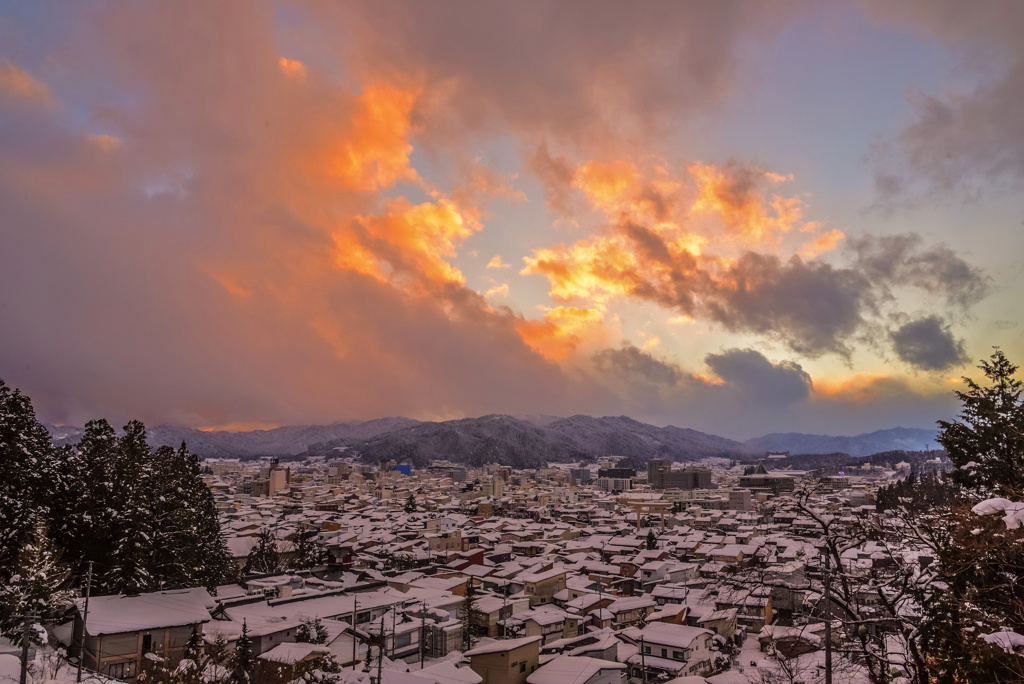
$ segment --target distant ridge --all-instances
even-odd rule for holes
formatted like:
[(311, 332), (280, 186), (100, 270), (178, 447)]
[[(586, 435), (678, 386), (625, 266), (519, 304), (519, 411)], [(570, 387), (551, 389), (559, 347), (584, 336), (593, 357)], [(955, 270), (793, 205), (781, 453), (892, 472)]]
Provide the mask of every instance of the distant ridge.
[[(565, 418), (550, 416), (514, 416), (494, 415), (430, 423), (396, 416), (368, 421), (337, 422), (326, 425), (297, 425), (242, 432), (207, 431), (162, 424), (148, 430), (150, 445), (177, 447), (184, 441), (192, 451), (205, 458), (245, 458), (312, 455), (329, 457), (343, 450), (372, 462), (383, 459), (411, 462), (419, 466), (438, 460), (447, 460), (472, 466), (495, 462), (516, 467), (535, 467), (549, 462), (592, 461), (610, 456), (621, 456), (640, 464), (652, 458), (667, 458), (677, 461), (692, 461), (710, 456), (750, 460), (768, 451), (788, 451), (794, 454), (832, 454), (840, 452), (856, 457), (894, 450), (916, 451), (939, 448), (934, 441), (937, 430), (894, 428), (848, 437), (794, 433), (773, 433), (744, 443), (686, 428), (653, 426), (625, 416), (611, 417), (573, 416)], [(57, 444), (75, 443), (81, 438), (82, 428), (47, 425)]]
[(938, 434), (936, 429), (903, 428), (898, 427), (848, 437), (795, 433), (775, 433), (748, 440), (744, 444), (761, 451), (788, 451), (792, 454), (818, 454), (845, 453), (851, 456), (863, 457), (882, 452), (899, 450), (910, 451), (938, 450), (942, 448), (935, 440)]
[(576, 416), (548, 421), (530, 421), (506, 415), (491, 415), (482, 417), (432, 423), (425, 422), (357, 442), (344, 438), (313, 447), (310, 452), (321, 453), (340, 447), (348, 447), (368, 460), (392, 459), (411, 462), (417, 466), (443, 459), (474, 466), (495, 462), (516, 467), (536, 467), (547, 462), (590, 461), (614, 455), (642, 462), (656, 456), (685, 462), (711, 456), (738, 458), (750, 456), (753, 452), (742, 443), (692, 430), (670, 427), (663, 428), (638, 422), (628, 417), (604, 417)]

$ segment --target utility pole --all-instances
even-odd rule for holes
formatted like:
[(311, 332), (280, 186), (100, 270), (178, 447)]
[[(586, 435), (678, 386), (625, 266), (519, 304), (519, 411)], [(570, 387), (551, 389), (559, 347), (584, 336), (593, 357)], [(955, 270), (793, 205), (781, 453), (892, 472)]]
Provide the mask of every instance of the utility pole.
[(27, 684), (27, 675), (31, 626), (34, 620), (38, 619), (37, 616), (29, 615), (25, 615), (23, 619), (22, 648), (20, 675), (20, 684)]
[(830, 551), (826, 543), (825, 552), (824, 577), (824, 595), (826, 606), (825, 655), (825, 684), (832, 684), (832, 655), (831, 622), (830, 587)]
[(380, 641), (378, 649), (378, 664), (376, 684), (382, 684), (382, 667), (384, 656), (385, 637), (384, 630), (384, 617), (382, 614), (380, 625)]
[(426, 641), (425, 637), (426, 615), (425, 599), (421, 603), (421, 621), (420, 644), (419, 652), (420, 658), (420, 664), (421, 670), (423, 669), (425, 657), (425, 647)]
[(641, 643), (640, 651), (641, 659), (642, 677), (644, 684), (647, 684), (647, 672), (645, 662), (645, 641), (643, 636), (641, 633), (640, 645)]
[(357, 605), (357, 599), (355, 593), (353, 595), (354, 604), (353, 602), (352, 625), (352, 640), (353, 644), (352, 649), (352, 663), (353, 671), (356, 671), (357, 663), (357, 640), (356, 627)]
[(86, 582), (85, 602), (83, 614), (83, 625), (81, 639), (81, 643), (77, 668), (76, 682), (80, 683), (82, 679), (82, 672), (85, 648), (87, 622), (93, 567), (93, 561), (89, 560)]

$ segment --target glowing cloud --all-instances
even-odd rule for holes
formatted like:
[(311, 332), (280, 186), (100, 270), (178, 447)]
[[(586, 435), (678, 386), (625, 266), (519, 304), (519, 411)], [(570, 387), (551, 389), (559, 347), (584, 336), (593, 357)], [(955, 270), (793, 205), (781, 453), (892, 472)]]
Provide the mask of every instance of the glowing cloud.
[(299, 79), (302, 79), (306, 77), (306, 67), (301, 61), (280, 57), (279, 64), (281, 70), (286, 76)]
[(496, 285), (485, 292), (484, 296), (488, 298), (497, 297), (507, 298), (509, 291), (509, 284), (502, 284), (500, 285)]
[(416, 99), (416, 93), (384, 85), (374, 85), (365, 89), (358, 101), (352, 117), (351, 130), (329, 150), (329, 173), (350, 188), (367, 191), (390, 186), (399, 181), (421, 182), (418, 173), (410, 165), (409, 156), (413, 149), (409, 139), (411, 127), (410, 114)]
[(562, 361), (575, 352), (587, 341), (597, 341), (601, 339), (600, 326), (605, 316), (600, 310), (571, 307), (557, 307), (546, 312), (542, 320), (523, 320), (515, 328), (526, 344), (550, 361)]
[(38, 106), (48, 106), (54, 103), (53, 95), (47, 85), (37, 80), (31, 75), (10, 62), (0, 63), (0, 96)]

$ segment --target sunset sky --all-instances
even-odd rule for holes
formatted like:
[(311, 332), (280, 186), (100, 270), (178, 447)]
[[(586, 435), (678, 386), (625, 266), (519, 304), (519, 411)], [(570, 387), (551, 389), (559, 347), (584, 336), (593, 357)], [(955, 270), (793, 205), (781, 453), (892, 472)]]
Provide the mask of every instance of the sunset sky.
[(488, 414), (621, 415), (741, 438), (777, 431), (849, 434), (891, 427), (928, 427), (957, 411), (953, 392), (995, 345), (1024, 363), (1024, 2), (528, 2), (223, 2), (1, 2), (0, 18), (0, 378), (30, 395), (43, 420), (79, 425), (92, 417), (237, 429), (400, 415), (432, 420)]

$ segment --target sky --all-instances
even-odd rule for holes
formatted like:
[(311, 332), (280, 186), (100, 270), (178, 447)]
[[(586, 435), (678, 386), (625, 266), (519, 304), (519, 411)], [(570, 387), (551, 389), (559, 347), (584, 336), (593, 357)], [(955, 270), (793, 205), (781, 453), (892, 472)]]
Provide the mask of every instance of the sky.
[(1013, 360), (1023, 360), (1024, 3), (726, 1), (713, 3), (328, 1), (96, 2), (0, 2), (0, 379), (30, 396), (44, 421), (79, 425), (96, 417), (234, 430), (395, 416), (434, 420), (484, 415), (621, 415), (743, 439), (775, 431), (851, 434), (892, 427), (930, 427), (957, 414), (956, 391), (997, 345)]

